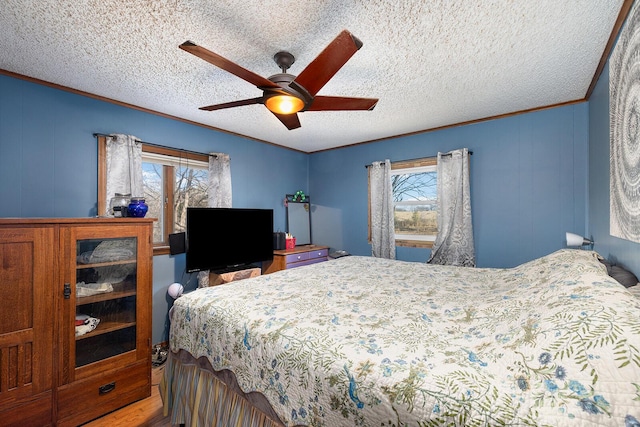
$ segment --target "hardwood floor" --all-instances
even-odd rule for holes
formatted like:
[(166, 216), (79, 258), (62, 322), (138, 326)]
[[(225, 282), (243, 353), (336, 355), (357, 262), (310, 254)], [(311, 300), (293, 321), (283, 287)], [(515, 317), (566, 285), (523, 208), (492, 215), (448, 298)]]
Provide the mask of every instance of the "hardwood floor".
[(169, 417), (163, 417), (162, 410), (162, 400), (159, 393), (158, 386), (164, 371), (164, 365), (152, 369), (152, 388), (150, 397), (127, 406), (88, 423), (83, 425), (85, 427), (105, 427), (128, 426), (161, 427), (168, 427), (172, 426)]

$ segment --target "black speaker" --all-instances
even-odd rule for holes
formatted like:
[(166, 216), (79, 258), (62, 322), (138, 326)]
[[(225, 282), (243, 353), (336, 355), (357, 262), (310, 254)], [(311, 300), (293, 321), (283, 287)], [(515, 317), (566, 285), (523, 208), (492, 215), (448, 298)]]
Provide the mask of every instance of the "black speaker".
[(274, 232), (273, 235), (273, 246), (274, 250), (282, 250), (286, 249), (286, 236), (284, 232)]
[(169, 240), (170, 254), (172, 255), (184, 253), (186, 252), (186, 235), (185, 232), (169, 234)]

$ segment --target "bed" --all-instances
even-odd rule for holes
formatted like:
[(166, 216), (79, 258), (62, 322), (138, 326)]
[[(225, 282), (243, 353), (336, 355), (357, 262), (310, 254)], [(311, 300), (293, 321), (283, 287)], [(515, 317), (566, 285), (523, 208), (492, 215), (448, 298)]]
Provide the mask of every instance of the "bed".
[(353, 256), (190, 292), (176, 300), (171, 314), (170, 353), (161, 387), (166, 414), (171, 414), (173, 424), (232, 426), (482, 426), (505, 425), (562, 426), (636, 426), (640, 417), (640, 293), (634, 294), (610, 277), (595, 251), (561, 250), (511, 269), (474, 269)]

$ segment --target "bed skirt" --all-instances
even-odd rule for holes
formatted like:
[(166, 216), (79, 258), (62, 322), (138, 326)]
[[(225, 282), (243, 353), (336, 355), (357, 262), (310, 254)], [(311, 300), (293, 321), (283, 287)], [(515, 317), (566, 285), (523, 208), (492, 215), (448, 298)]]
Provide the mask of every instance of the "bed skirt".
[(183, 424), (187, 426), (254, 427), (283, 427), (284, 424), (280, 422), (264, 396), (256, 392), (244, 394), (238, 386), (232, 371), (214, 371), (206, 358), (195, 359), (187, 352), (183, 350), (176, 354), (169, 352), (163, 376), (159, 385), (160, 392), (163, 402), (163, 416), (171, 415), (172, 425)]

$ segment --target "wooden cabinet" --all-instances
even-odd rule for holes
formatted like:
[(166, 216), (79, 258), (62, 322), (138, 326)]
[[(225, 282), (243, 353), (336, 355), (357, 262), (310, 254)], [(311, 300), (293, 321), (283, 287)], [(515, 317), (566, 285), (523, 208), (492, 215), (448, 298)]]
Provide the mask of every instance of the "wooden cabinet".
[(54, 227), (16, 227), (7, 229), (0, 228), (0, 290), (2, 294), (0, 301), (0, 418), (2, 425), (52, 425), (53, 401), (53, 351), (55, 315), (53, 294), (54, 264)]
[(280, 250), (274, 250), (274, 257), (272, 261), (263, 262), (262, 267), (263, 274), (272, 273), (278, 271), (316, 263), (323, 262), (328, 260), (328, 247), (324, 246), (310, 245), (300, 245), (292, 249)]
[(150, 395), (151, 355), (151, 327), (152, 219), (88, 219), (0, 219), (0, 282), (5, 298), (0, 299), (0, 417), (10, 425), (44, 425), (75, 426)]

